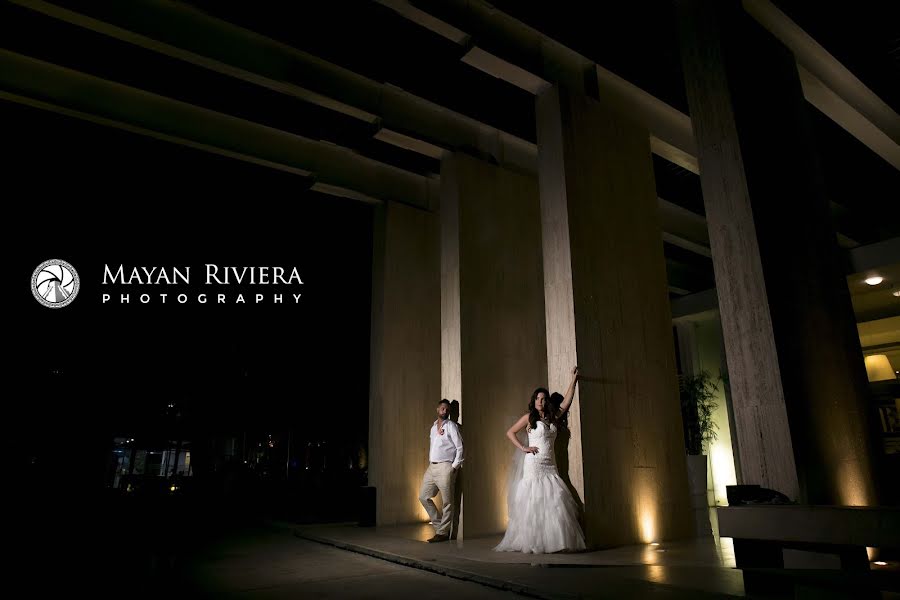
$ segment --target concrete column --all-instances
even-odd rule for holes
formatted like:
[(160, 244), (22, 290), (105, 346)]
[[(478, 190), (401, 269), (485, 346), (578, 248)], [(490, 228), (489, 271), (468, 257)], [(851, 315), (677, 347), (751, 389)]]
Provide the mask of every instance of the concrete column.
[(569, 475), (584, 503), (586, 533), (590, 545), (614, 545), (690, 536), (691, 520), (663, 247), (658, 218), (648, 132), (605, 104), (554, 87), (537, 98), (537, 119), (547, 333), (548, 372), (551, 390), (563, 390), (572, 365), (578, 364), (585, 374), (570, 418)]
[(507, 521), (506, 482), (514, 448), (504, 435), (512, 422), (526, 412), (532, 389), (546, 385), (546, 364), (539, 198), (536, 178), (506, 170), (460, 153), (444, 158), (441, 171), (442, 341), (442, 396), (460, 401), (460, 411), (467, 458), (462, 474), (463, 530), (468, 538), (505, 531)]
[(726, 349), (743, 483), (759, 483), (806, 502), (862, 505), (874, 502), (870, 441), (866, 412), (866, 381), (853, 312), (830, 217), (828, 198), (817, 162), (813, 136), (794, 56), (746, 14), (737, 0), (679, 0), (679, 22), (685, 79), (698, 153)]
[(440, 398), (440, 282), (438, 217), (435, 213), (395, 203), (375, 207), (374, 229), (372, 317), (370, 369), (369, 440), (369, 484), (377, 488), (377, 524), (382, 525), (427, 521), (427, 516), (418, 500), (419, 487), (428, 461), (428, 430), (435, 417), (435, 408)]

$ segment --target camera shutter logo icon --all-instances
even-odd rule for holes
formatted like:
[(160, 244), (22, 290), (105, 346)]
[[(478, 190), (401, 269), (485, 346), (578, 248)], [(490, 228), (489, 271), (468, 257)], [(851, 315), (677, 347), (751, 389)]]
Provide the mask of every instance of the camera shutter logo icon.
[(72, 265), (65, 261), (57, 259), (51, 259), (40, 264), (33, 273), (31, 284), (33, 295), (43, 305), (49, 308), (61, 308), (71, 303), (79, 292), (80, 282), (77, 272)]

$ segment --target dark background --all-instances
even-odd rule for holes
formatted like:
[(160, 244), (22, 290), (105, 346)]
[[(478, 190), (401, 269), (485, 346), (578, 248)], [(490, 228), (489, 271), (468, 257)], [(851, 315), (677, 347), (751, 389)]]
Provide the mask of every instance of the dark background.
[[(367, 429), (372, 207), (357, 202), (310, 192), (305, 178), (3, 101), (0, 116), (7, 151), (4, 172), (6, 204), (16, 212), (8, 221), (14, 266), (13, 305), (6, 328), (12, 332), (3, 435), (14, 518), (26, 548), (66, 547), (66, 542), (89, 540), (98, 547), (91, 560), (148, 564), (147, 557), (177, 553), (210, 530), (269, 517), (302, 522), (356, 518), (357, 490), (364, 484)], [(191, 452), (192, 474), (171, 494), (167, 482), (137, 486), (134, 494), (113, 488), (113, 461), (124, 437), (142, 448), (158, 448), (179, 439)], [(131, 292), (131, 304), (101, 304), (103, 266), (192, 266), (189, 304), (177, 305), (173, 286), (116, 286), (112, 293)], [(304, 286), (247, 286), (246, 304), (233, 304), (238, 286), (204, 286), (205, 264), (298, 267)], [(66, 260), (79, 272), (81, 288), (71, 305), (58, 309), (44, 308), (32, 297), (29, 284), (33, 269), (50, 257)], [(227, 293), (228, 304), (215, 305), (215, 293)], [(210, 294), (206, 305), (196, 304), (197, 291)], [(151, 304), (139, 304), (139, 293), (151, 293)], [(272, 304), (272, 293), (284, 293), (284, 304)], [(252, 293), (265, 293), (265, 303), (255, 305)], [(169, 293), (166, 305), (157, 300), (160, 292)], [(289, 294), (303, 293), (298, 305)]]

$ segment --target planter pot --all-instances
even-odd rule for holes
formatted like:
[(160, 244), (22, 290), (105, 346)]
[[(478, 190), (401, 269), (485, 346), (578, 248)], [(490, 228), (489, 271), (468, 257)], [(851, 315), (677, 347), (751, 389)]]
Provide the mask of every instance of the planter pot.
[(687, 455), (687, 468), (692, 511), (694, 518), (696, 537), (706, 537), (712, 535), (709, 516), (709, 509), (707, 499), (707, 457), (703, 455)]

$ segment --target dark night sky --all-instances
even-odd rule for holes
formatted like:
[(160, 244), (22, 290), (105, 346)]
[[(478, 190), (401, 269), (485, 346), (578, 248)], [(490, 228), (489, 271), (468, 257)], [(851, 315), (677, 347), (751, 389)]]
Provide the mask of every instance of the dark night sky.
[[(15, 302), (12, 317), (14, 359), (10, 376), (17, 391), (11, 401), (16, 432), (7, 442), (29, 445), (56, 433), (76, 444), (79, 437), (129, 435), (152, 422), (151, 416), (172, 399), (190, 407), (196, 417), (212, 427), (284, 428), (286, 423), (311, 435), (365, 438), (367, 418), (371, 243), (371, 206), (308, 192), (305, 180), (294, 175), (4, 102), (0, 106), (7, 156), (5, 167), (6, 204), (17, 212), (6, 224), (14, 232)], [(256, 286), (248, 291), (266, 293), (266, 304), (187, 305), (161, 304), (154, 298), (168, 286), (131, 286), (131, 306), (101, 305), (103, 264), (192, 266), (192, 283), (201, 282), (206, 262), (220, 265), (297, 267), (304, 282), (299, 306), (281, 286)], [(77, 269), (82, 281), (78, 297), (66, 308), (52, 310), (40, 306), (31, 295), (29, 282), (33, 269), (50, 257), (66, 260)], [(236, 294), (234, 287), (193, 285), (193, 291)], [(136, 303), (141, 291), (155, 296), (149, 306)], [(284, 305), (270, 303), (272, 292), (284, 292)], [(61, 369), (62, 379), (50, 373)]]

